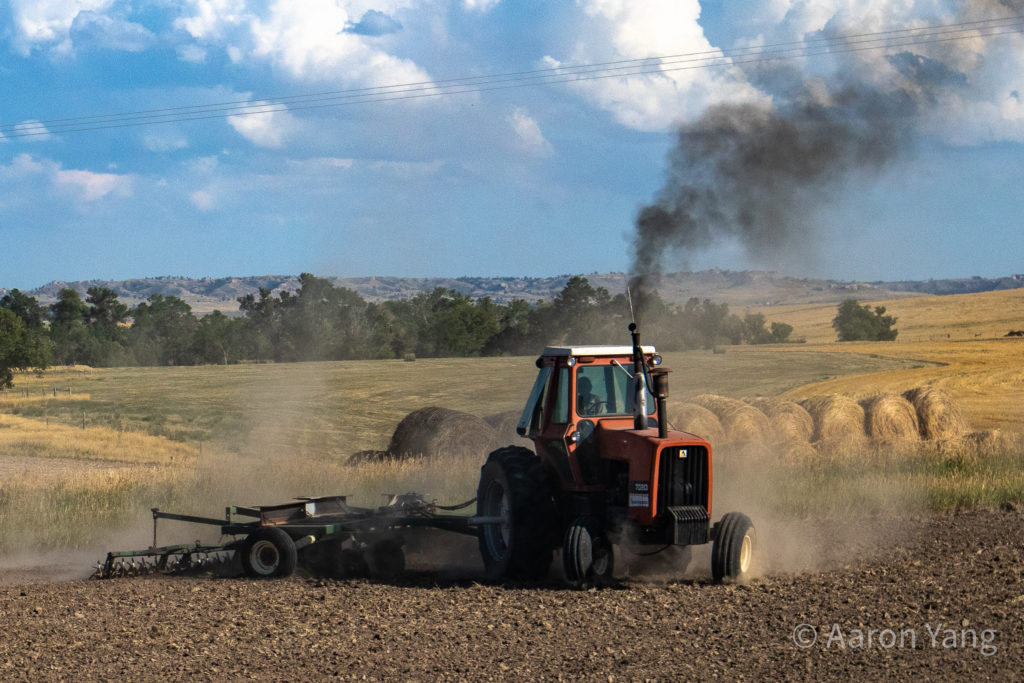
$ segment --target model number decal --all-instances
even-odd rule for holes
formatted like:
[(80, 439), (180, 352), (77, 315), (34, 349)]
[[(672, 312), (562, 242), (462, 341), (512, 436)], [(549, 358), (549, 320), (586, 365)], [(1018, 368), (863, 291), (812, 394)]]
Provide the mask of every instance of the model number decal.
[(629, 481), (629, 507), (648, 507), (650, 504), (650, 498), (649, 494), (650, 486), (649, 482), (641, 481)]

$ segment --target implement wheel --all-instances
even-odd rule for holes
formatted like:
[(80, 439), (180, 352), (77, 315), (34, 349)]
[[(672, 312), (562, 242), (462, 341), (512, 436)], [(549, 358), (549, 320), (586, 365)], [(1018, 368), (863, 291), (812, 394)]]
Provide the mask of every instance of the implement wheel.
[(606, 586), (613, 582), (614, 557), (612, 545), (605, 534), (601, 533), (595, 520), (582, 517), (575, 520), (566, 530), (562, 549), (563, 563), (567, 581), (574, 587), (597, 586)]
[(247, 575), (254, 578), (286, 577), (294, 573), (297, 563), (297, 551), (294, 542), (286, 532), (276, 527), (259, 527), (246, 537), (239, 551), (243, 567)]
[(745, 514), (734, 512), (725, 514), (719, 523), (717, 533), (714, 539), (712, 549), (712, 573), (715, 583), (728, 579), (739, 583), (749, 578), (753, 564), (754, 554), (756, 547), (756, 536), (753, 524)]
[(492, 452), (482, 469), (477, 496), (477, 515), (482, 517), (501, 518), (500, 522), (481, 524), (478, 533), (479, 547), (488, 577), (493, 579), (514, 578), (538, 580), (546, 576), (551, 560), (553, 545), (550, 536), (556, 515), (545, 471), (539, 458), (526, 448), (510, 446)]
[(397, 577), (405, 571), (405, 557), (401, 541), (394, 538), (386, 538), (378, 541), (371, 545), (369, 552), (370, 569), (373, 576), (388, 579)]

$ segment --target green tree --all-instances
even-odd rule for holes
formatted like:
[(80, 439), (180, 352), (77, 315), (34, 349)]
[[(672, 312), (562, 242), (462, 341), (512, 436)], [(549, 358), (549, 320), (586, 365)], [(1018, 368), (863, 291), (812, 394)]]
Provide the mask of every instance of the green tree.
[(217, 309), (199, 319), (194, 337), (194, 357), (196, 362), (211, 364), (229, 364), (236, 363), (244, 357), (245, 352), (244, 329), (247, 322), (241, 318), (231, 318)]
[(54, 358), (57, 363), (63, 365), (76, 364), (84, 361), (88, 342), (88, 331), (86, 327), (88, 308), (76, 290), (69, 288), (62, 288), (58, 294), (57, 301), (50, 306), (50, 336), (53, 343)]
[(249, 350), (247, 356), (257, 361), (280, 360), (283, 352), (282, 343), (284, 335), (282, 320), (282, 310), (281, 299), (273, 296), (271, 290), (262, 287), (258, 289), (259, 299), (251, 293), (237, 299), (248, 324), (247, 335)]
[(774, 343), (781, 343), (788, 342), (791, 334), (794, 328), (789, 324), (781, 322), (772, 322), (770, 326), (771, 332), (771, 341)]
[(742, 320), (742, 334), (744, 341), (749, 344), (760, 344), (769, 343), (773, 340), (770, 332), (766, 327), (766, 317), (761, 313), (747, 313)]
[(833, 320), (832, 324), (838, 335), (838, 341), (890, 341), (895, 339), (898, 333), (893, 327), (896, 321), (895, 317), (885, 315), (885, 307), (877, 306), (873, 309), (868, 305), (860, 305), (857, 300), (850, 299), (844, 301), (839, 305), (837, 315)]
[(83, 349), (84, 360), (91, 366), (108, 366), (125, 364), (130, 360), (125, 345), (128, 315), (128, 306), (118, 300), (118, 296), (113, 290), (103, 287), (90, 287), (87, 291), (86, 303), (88, 307), (86, 314), (87, 339)]
[(123, 338), (123, 324), (128, 320), (128, 306), (118, 300), (117, 293), (106, 287), (90, 287), (87, 291), (86, 302), (89, 307), (86, 315), (92, 336), (105, 341), (118, 341)]
[(47, 311), (35, 298), (25, 294), (18, 289), (13, 289), (0, 299), (0, 307), (9, 310), (19, 316), (28, 328), (34, 330), (41, 330), (44, 326)]
[(142, 365), (190, 365), (195, 363), (194, 346), (194, 337), (198, 323), (189, 305), (178, 297), (154, 294), (149, 297), (148, 302), (143, 302), (132, 310), (133, 323), (129, 331), (129, 344), (137, 362)]
[(49, 344), (41, 332), (28, 327), (21, 317), (8, 308), (0, 307), (0, 387), (11, 387), (13, 383), (13, 371), (32, 369), (40, 371), (46, 368), (50, 360)]

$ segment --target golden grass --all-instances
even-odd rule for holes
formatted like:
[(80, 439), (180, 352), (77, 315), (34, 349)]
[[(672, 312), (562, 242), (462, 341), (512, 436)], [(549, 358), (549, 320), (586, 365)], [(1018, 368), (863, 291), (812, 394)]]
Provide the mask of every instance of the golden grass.
[(0, 411), (10, 412), (29, 407), (72, 407), (75, 403), (82, 404), (89, 402), (92, 397), (88, 394), (68, 394), (64, 392), (60, 392), (55, 396), (49, 393), (37, 394), (32, 394), (27, 397), (14, 392), (0, 393)]
[[(348, 494), (357, 505), (379, 505), (381, 494), (417, 491), (446, 504), (472, 498), (485, 454), (445, 454), (426, 459), (345, 465), (351, 452), (386, 447), (398, 422), (415, 409), (436, 405), (480, 416), (521, 409), (536, 371), (533, 357), (318, 363), (167, 368), (59, 369), (44, 376), (18, 375), (16, 390), (0, 396), (0, 551), (32, 547), (94, 547), (97, 543), (124, 545), (146, 540), (150, 507), (219, 517), (227, 504), (270, 504), (302, 495)], [(681, 402), (705, 392), (728, 396), (782, 396), (791, 401), (836, 392), (858, 399), (925, 385), (945, 390), (960, 404), (971, 430), (1000, 430), (996, 433), (925, 446), (913, 453), (863, 443), (850, 452), (803, 450), (756, 462), (716, 444), (716, 490), (734, 488), (790, 514), (816, 514), (827, 510), (869, 511), (894, 501), (918, 509), (1024, 502), (1024, 458), (1017, 434), (1024, 416), (1024, 339), (976, 339), (972, 319), (982, 334), (995, 334), (1006, 318), (1017, 317), (1006, 329), (1024, 327), (1024, 292), (1002, 292), (971, 299), (920, 297), (884, 303), (900, 319), (901, 339), (893, 343), (817, 343), (729, 348), (725, 355), (702, 351), (663, 354), (672, 374), (672, 400)], [(793, 323), (811, 341), (830, 341), (835, 305), (805, 307), (792, 317), (768, 309), (769, 318)], [(959, 332), (966, 341), (946, 341), (942, 325), (953, 322), (955, 309), (970, 317)], [(172, 527), (170, 540), (195, 540), (196, 527)], [(52, 396), (52, 387), (71, 387), (73, 394)], [(15, 395), (28, 387), (29, 399)]]
[(9, 456), (90, 461), (110, 461), (121, 463), (188, 466), (193, 463), (198, 453), (197, 445), (180, 443), (138, 432), (120, 431), (105, 427), (88, 427), (84, 429), (60, 424), (48, 424), (44, 422), (0, 413), (0, 457)]
[[(886, 307), (886, 314), (897, 317), (896, 328), (900, 331), (895, 344), (973, 340), (1004, 337), (1009, 330), (1024, 329), (1024, 288), (972, 294), (941, 296), (919, 296), (879, 301), (862, 299), (853, 294), (850, 298), (858, 298), (861, 304)], [(792, 339), (802, 338), (813, 344), (836, 342), (836, 332), (831, 326), (839, 305), (835, 303), (820, 303), (758, 307), (750, 310), (766, 314), (767, 319), (787, 322), (794, 327)]]

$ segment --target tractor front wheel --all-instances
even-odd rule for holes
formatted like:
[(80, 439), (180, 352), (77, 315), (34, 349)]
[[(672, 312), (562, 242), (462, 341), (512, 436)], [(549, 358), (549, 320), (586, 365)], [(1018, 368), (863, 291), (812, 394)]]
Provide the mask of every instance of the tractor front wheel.
[(294, 542), (288, 534), (278, 527), (259, 527), (247, 536), (240, 549), (241, 561), (246, 574), (255, 578), (286, 577), (294, 573), (297, 565), (297, 550)]
[(555, 520), (555, 512), (545, 471), (539, 457), (523, 447), (509, 446), (491, 453), (486, 464), (482, 467), (477, 496), (477, 516), (490, 519), (479, 525), (478, 538), (480, 551), (488, 576), (493, 579), (514, 578), (537, 580), (545, 578), (550, 565), (552, 553), (551, 530)]
[(605, 586), (613, 581), (614, 557), (612, 545), (594, 520), (580, 517), (571, 524), (566, 530), (562, 549), (563, 563), (567, 581), (574, 587), (595, 586)]
[(756, 536), (754, 527), (749, 517), (742, 513), (731, 512), (724, 515), (719, 523), (712, 547), (712, 575), (716, 583), (726, 579), (741, 582), (749, 578), (756, 548)]

